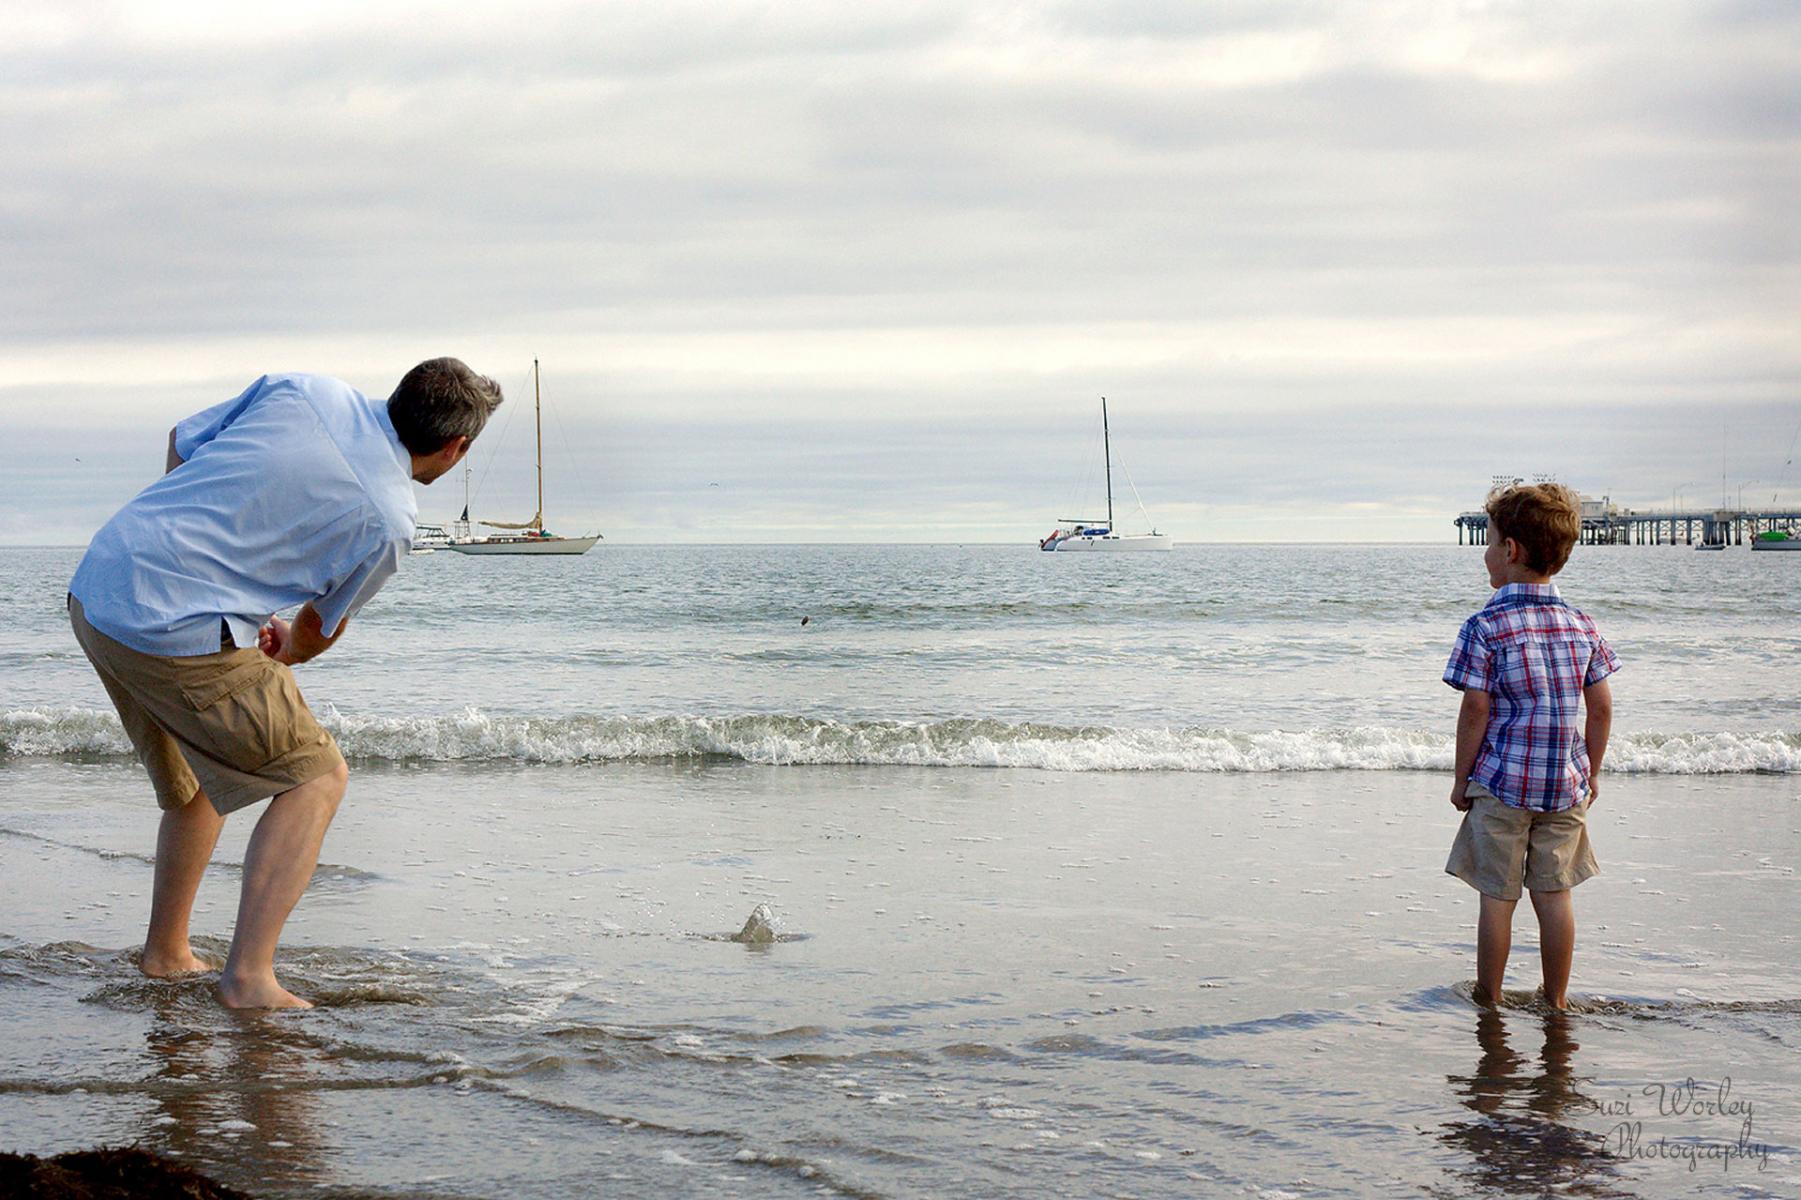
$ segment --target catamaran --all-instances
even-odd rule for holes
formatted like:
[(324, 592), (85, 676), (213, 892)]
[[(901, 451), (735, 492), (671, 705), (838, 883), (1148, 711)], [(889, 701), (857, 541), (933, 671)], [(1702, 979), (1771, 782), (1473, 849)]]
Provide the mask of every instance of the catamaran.
[(533, 358), (534, 406), (537, 437), (537, 510), (530, 521), (522, 523), (479, 521), (481, 525), (510, 532), (496, 535), (476, 536), (471, 534), (467, 497), (462, 515), (453, 525), (450, 538), (442, 548), (463, 554), (480, 555), (580, 555), (592, 548), (600, 538), (599, 534), (570, 537), (552, 534), (544, 526), (541, 395), (538, 359)]
[[(1109, 425), (1106, 400), (1102, 397), (1103, 443), (1106, 468), (1107, 514), (1105, 521), (1094, 518), (1060, 518), (1059, 526), (1039, 542), (1039, 548), (1045, 552), (1080, 551), (1119, 552), (1168, 551), (1173, 548), (1173, 538), (1152, 528), (1149, 533), (1121, 534), (1115, 530)], [(1139, 511), (1145, 513), (1140, 499)]]

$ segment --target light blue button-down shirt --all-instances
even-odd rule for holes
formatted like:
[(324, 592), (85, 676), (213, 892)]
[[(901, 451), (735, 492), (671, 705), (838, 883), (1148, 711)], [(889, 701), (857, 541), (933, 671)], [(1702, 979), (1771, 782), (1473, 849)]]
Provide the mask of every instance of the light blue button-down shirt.
[(237, 397), (179, 422), (174, 447), (185, 462), (137, 495), (95, 535), (69, 586), (92, 626), (115, 640), (145, 653), (186, 657), (218, 651), (222, 619), (239, 647), (255, 646), (257, 630), (272, 614), (311, 601), (328, 637), (381, 588), (411, 546), (416, 512), (409, 454), (397, 437), (384, 402), (372, 400), (336, 378), (294, 374), (263, 377)]

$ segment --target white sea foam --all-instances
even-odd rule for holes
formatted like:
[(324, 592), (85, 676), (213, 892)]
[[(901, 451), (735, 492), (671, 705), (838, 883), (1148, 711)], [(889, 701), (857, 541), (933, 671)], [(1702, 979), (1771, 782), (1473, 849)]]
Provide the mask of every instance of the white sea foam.
[(0, 713), (0, 756), (34, 756), (128, 755), (133, 749), (115, 715), (109, 711), (61, 707), (53, 708), (10, 710)]
[[(579, 716), (537, 718), (486, 714), (472, 708), (455, 714), (409, 717), (347, 716), (328, 709), (323, 720), (348, 756), (359, 760), (566, 763), (717, 757), (771, 765), (845, 764), (1095, 771), (1254, 772), (1341, 770), (1447, 770), (1451, 766), (1453, 742), (1445, 732), (1386, 727), (1248, 731), (1210, 728), (1141, 728), (1075, 727), (983, 720), (850, 722), (779, 715), (635, 718)], [(1789, 773), (1801, 770), (1801, 734), (1766, 732), (1616, 734), (1609, 751), (1609, 770), (1658, 774)], [(127, 756), (131, 749), (111, 712), (61, 706), (0, 712), (0, 756)]]

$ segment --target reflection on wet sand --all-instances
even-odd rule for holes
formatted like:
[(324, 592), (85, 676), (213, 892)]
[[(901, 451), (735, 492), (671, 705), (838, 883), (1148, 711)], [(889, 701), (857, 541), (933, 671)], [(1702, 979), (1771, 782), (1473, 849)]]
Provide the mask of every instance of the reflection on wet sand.
[[(228, 1178), (236, 1186), (252, 1188), (322, 1184), (326, 1148), (319, 1135), (318, 1096), (310, 1089), (294, 1085), (307, 1075), (311, 1047), (280, 1019), (212, 1010), (217, 1021), (200, 1028), (191, 1000), (173, 991), (155, 1010), (156, 1022), (146, 1033), (147, 1052), (155, 1067), (146, 1089), (161, 1111), (151, 1118), (139, 1144)], [(246, 1177), (246, 1163), (255, 1163), (254, 1174)]]
[[(1568, 1121), (1573, 1114), (1596, 1111), (1593, 1101), (1581, 1091), (1572, 1061), (1579, 1046), (1574, 1036), (1573, 1018), (1562, 1012), (1524, 1013), (1488, 1008), (1477, 1014), (1476, 1035), (1481, 1054), (1470, 1076), (1449, 1075), (1450, 1088), (1474, 1117), (1447, 1122), (1439, 1138), (1469, 1154), (1466, 1176), (1471, 1188), (1505, 1194), (1538, 1195), (1549, 1193), (1599, 1197), (1630, 1196), (1616, 1186), (1617, 1166), (1602, 1137)], [(1519, 1030), (1542, 1024), (1543, 1043), (1536, 1063), (1514, 1048), (1507, 1022), (1515, 1022)]]

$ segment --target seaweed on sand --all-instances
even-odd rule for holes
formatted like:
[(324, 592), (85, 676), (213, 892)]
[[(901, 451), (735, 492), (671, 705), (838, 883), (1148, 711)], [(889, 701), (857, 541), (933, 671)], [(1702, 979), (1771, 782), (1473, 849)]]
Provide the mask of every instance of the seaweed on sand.
[(170, 1159), (136, 1148), (100, 1149), (64, 1153), (51, 1158), (0, 1152), (0, 1197), (27, 1197), (33, 1200), (251, 1200), (246, 1194), (220, 1184)]

